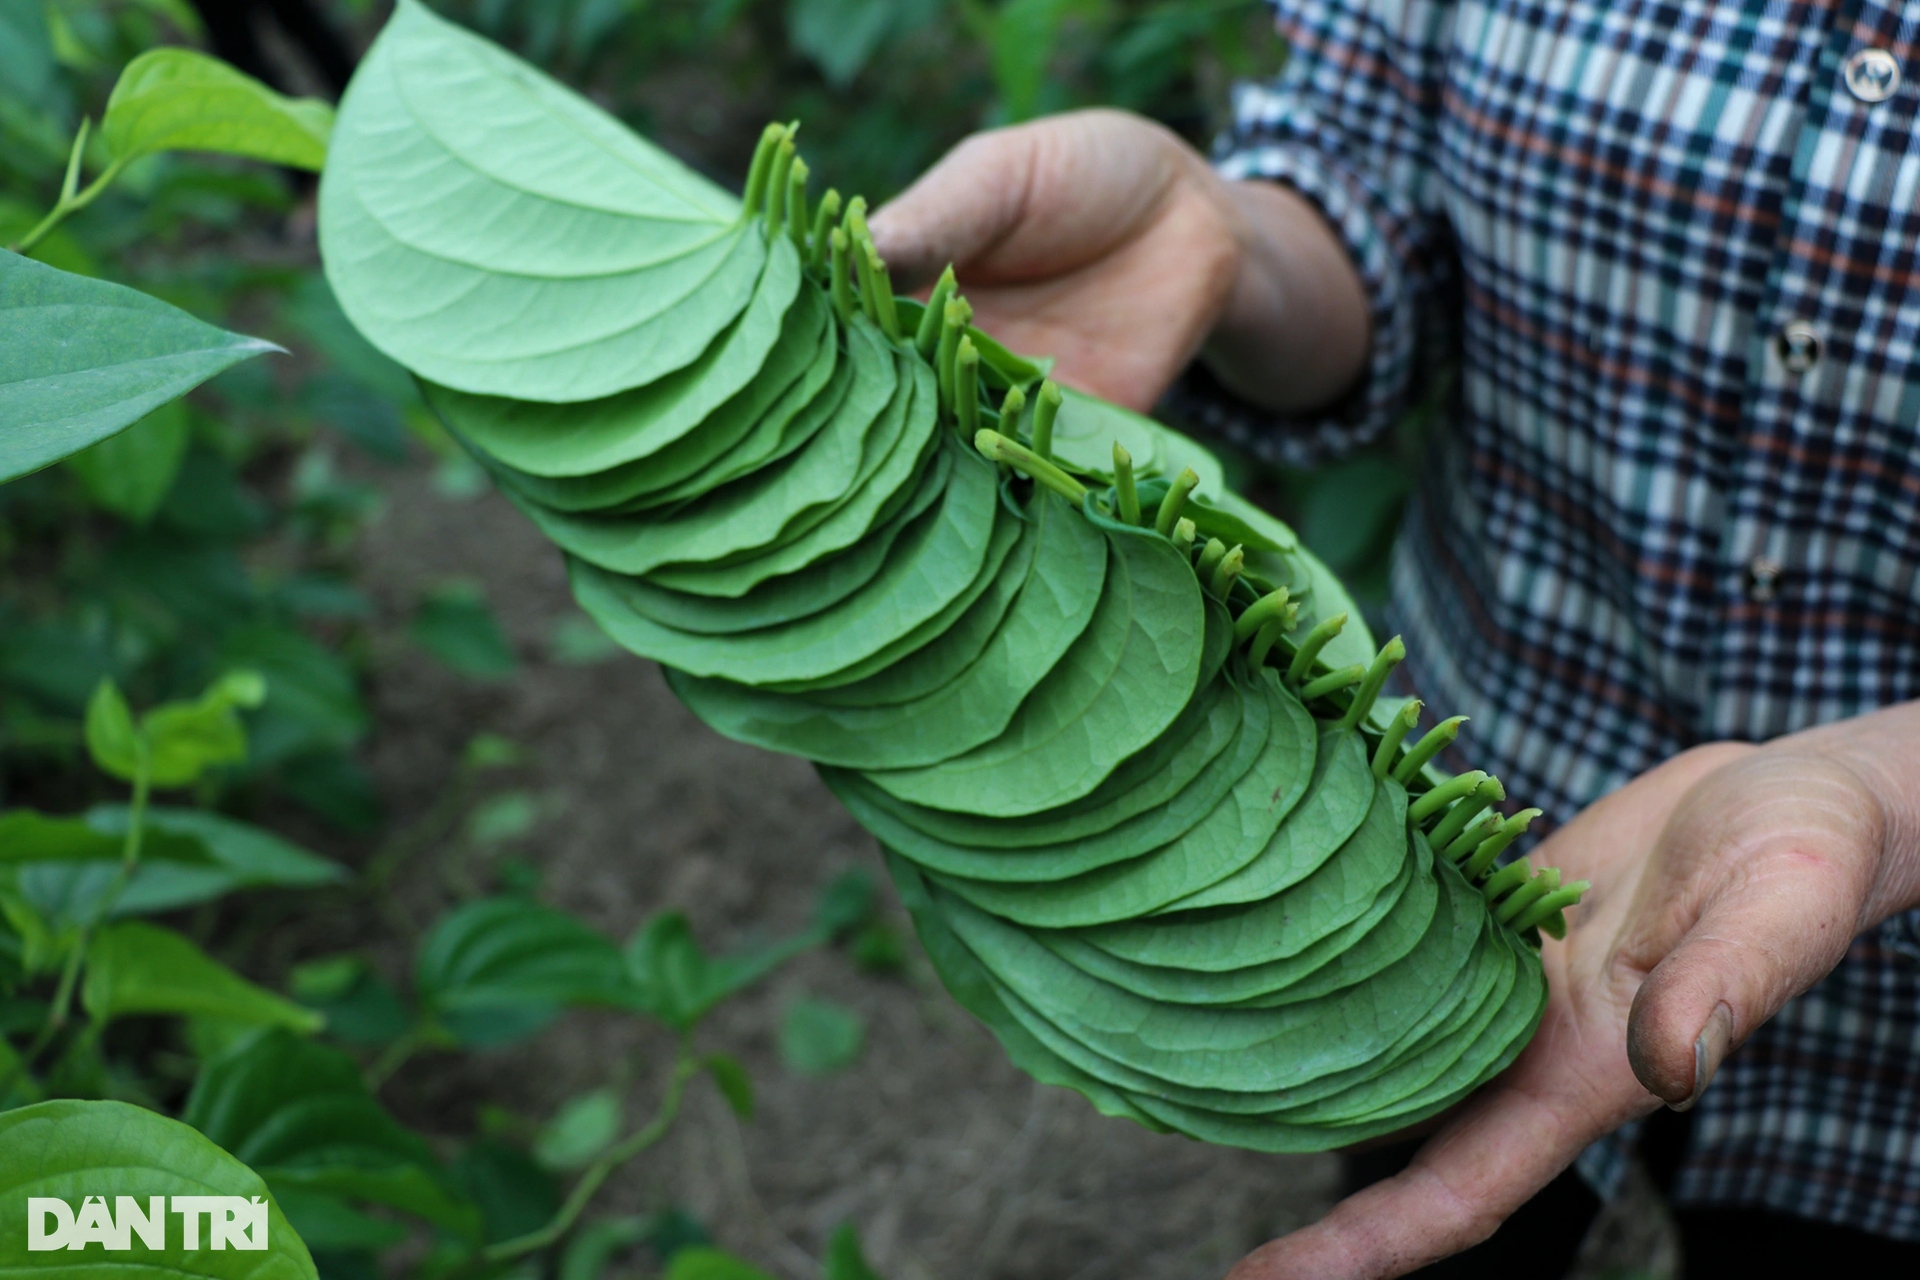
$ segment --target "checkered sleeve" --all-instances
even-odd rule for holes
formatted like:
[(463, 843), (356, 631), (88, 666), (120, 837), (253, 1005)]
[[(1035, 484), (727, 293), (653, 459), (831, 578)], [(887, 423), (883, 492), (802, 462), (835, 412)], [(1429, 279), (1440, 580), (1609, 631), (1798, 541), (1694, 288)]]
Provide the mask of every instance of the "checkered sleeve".
[(1344, 400), (1309, 418), (1277, 416), (1237, 400), (1199, 367), (1189, 372), (1170, 397), (1169, 412), (1268, 460), (1307, 466), (1382, 434), (1423, 393), (1445, 347), (1442, 300), (1450, 290), (1452, 257), (1433, 170), (1452, 5), (1441, 0), (1277, 0), (1278, 27), (1290, 50), (1286, 67), (1276, 82), (1237, 86), (1231, 126), (1216, 148), (1217, 169), (1230, 180), (1263, 179), (1287, 183), (1316, 204), (1345, 245), (1365, 286), (1371, 309), (1371, 352), (1363, 379)]

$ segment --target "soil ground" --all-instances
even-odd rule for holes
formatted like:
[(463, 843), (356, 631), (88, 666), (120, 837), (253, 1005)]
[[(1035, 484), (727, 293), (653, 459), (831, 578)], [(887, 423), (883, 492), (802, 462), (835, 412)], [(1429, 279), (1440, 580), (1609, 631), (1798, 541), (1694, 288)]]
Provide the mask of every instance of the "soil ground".
[[(737, 1122), (711, 1087), (697, 1086), (671, 1139), (613, 1179), (595, 1203), (595, 1217), (684, 1207), (728, 1247), (780, 1276), (814, 1280), (827, 1234), (843, 1220), (857, 1224), (877, 1271), (893, 1280), (1201, 1280), (1218, 1276), (1259, 1241), (1313, 1220), (1331, 1204), (1338, 1171), (1333, 1156), (1270, 1157), (1197, 1144), (1098, 1116), (1078, 1095), (1037, 1085), (1011, 1067), (993, 1039), (938, 988), (889, 887), (884, 908), (912, 957), (904, 976), (869, 975), (836, 950), (809, 954), (717, 1012), (702, 1029), (703, 1047), (737, 1055), (757, 1086), (758, 1114)], [(671, 695), (653, 664), (623, 655), (590, 665), (563, 665), (550, 652), (555, 621), (573, 612), (558, 555), (496, 494), (455, 502), (436, 495), (423, 465), (379, 476), (389, 501), (360, 555), (380, 612), (369, 763), (396, 827), (425, 815), (449, 785), (462, 747), (477, 732), (501, 733), (529, 750), (525, 767), (489, 778), (489, 789), (526, 788), (541, 798), (541, 820), (521, 839), (490, 855), (451, 840), (416, 857), (394, 884), (394, 911), (422, 924), (458, 893), (489, 884), (498, 857), (521, 858), (539, 868), (543, 896), (622, 940), (658, 910), (684, 909), (704, 946), (721, 950), (804, 927), (819, 887), (850, 866), (884, 879), (874, 842), (845, 814), (805, 763), (732, 743), (703, 727)], [(383, 1096), (411, 1122), (449, 1133), (469, 1130), (484, 1103), (538, 1119), (633, 1062), (629, 1115), (651, 1113), (671, 1044), (635, 1019), (575, 1014), (528, 1043), (493, 1055), (419, 1057), (389, 1083)], [(451, 673), (404, 640), (404, 621), (423, 589), (450, 576), (480, 581), (522, 663), (513, 679), (481, 684)], [(784, 1007), (799, 996), (822, 996), (860, 1012), (867, 1025), (863, 1054), (851, 1068), (825, 1077), (800, 1076), (783, 1066), (774, 1043)], [(1585, 1275), (1671, 1270), (1644, 1196), (1597, 1228)], [(646, 1274), (642, 1253), (621, 1261), (619, 1274)]]

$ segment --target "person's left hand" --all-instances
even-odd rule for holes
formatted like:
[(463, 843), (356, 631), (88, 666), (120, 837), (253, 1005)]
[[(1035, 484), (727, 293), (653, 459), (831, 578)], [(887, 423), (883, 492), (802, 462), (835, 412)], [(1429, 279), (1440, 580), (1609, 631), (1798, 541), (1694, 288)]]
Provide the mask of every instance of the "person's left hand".
[[(1887, 801), (1894, 779), (1839, 743), (1832, 726), (1768, 745), (1712, 744), (1679, 755), (1591, 806), (1543, 843), (1531, 860), (1593, 882), (1562, 943), (1547, 939), (1542, 953), (1551, 993), (1539, 1032), (1511, 1069), (1455, 1111), (1401, 1174), (1355, 1193), (1316, 1224), (1261, 1247), (1235, 1267), (1228, 1280), (1359, 1280), (1395, 1276), (1480, 1242), (1596, 1139), (1662, 1104), (1691, 1106), (1729, 1050), (1838, 963), (1855, 935), (1920, 897), (1905, 801)], [(1900, 708), (1844, 724), (1855, 726), (1912, 713)]]

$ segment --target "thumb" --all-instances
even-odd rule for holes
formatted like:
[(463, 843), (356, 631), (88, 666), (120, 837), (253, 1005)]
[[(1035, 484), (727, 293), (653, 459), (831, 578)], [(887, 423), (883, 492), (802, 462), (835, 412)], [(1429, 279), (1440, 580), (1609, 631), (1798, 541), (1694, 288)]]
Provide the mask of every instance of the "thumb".
[(875, 212), (869, 223), (877, 250), (905, 291), (927, 286), (949, 262), (959, 270), (986, 254), (1016, 229), (1022, 219), (1035, 163), (1034, 131), (1030, 128), (1011, 128), (976, 134), (963, 141), (904, 192)]
[(1858, 929), (1883, 846), (1884, 818), (1872, 793), (1855, 774), (1827, 759), (1798, 752), (1762, 750), (1707, 777), (1682, 801), (1664, 831), (1618, 956), (1628, 967), (1650, 971), (1635, 995), (1628, 1024), (1628, 1058), (1642, 1085), (1677, 1109), (1692, 1107), (1728, 1053), (1791, 999), (1817, 982), (1839, 962)]

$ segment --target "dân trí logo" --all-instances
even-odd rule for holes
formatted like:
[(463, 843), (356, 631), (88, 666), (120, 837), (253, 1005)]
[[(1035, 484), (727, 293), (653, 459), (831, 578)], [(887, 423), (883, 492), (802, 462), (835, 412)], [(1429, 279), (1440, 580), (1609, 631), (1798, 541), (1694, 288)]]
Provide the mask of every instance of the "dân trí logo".
[(107, 1251), (132, 1250), (136, 1238), (148, 1251), (168, 1248), (169, 1216), (180, 1218), (182, 1248), (191, 1252), (202, 1248), (202, 1221), (206, 1223), (207, 1246), (214, 1250), (266, 1250), (268, 1246), (268, 1204), (262, 1197), (216, 1196), (171, 1196), (148, 1196), (144, 1204), (135, 1197), (118, 1196), (111, 1211), (104, 1196), (88, 1195), (77, 1212), (60, 1198), (30, 1197), (27, 1201), (27, 1247), (30, 1252), (61, 1250), (80, 1251), (95, 1243)]

